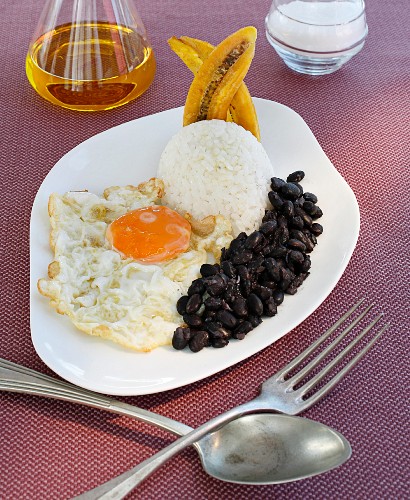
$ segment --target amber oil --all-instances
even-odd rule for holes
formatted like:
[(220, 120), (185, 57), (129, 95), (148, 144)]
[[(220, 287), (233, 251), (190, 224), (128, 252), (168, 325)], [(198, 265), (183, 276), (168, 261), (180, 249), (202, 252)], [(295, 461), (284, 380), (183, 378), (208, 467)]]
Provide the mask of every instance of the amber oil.
[(26, 74), (33, 88), (43, 97), (53, 103), (66, 108), (82, 111), (98, 111), (118, 107), (131, 101), (146, 91), (154, 79), (156, 68), (155, 58), (152, 50), (144, 41), (143, 37), (129, 28), (105, 22), (93, 22), (95, 23), (64, 24), (43, 35), (33, 43), (29, 50), (26, 60)]

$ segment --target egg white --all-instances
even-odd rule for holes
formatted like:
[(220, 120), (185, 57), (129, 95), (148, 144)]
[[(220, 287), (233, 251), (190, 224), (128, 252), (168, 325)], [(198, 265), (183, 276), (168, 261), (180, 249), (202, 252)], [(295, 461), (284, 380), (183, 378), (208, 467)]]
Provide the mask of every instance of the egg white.
[(138, 351), (149, 351), (159, 346), (171, 344), (173, 331), (182, 321), (176, 310), (176, 302), (181, 295), (185, 294), (191, 282), (199, 276), (200, 266), (209, 260), (211, 254), (215, 260), (219, 258), (221, 248), (228, 246), (233, 237), (230, 223), (222, 216), (208, 217), (202, 221), (196, 221), (186, 214), (192, 225), (192, 232), (189, 249), (171, 260), (156, 264), (143, 264), (128, 258), (124, 258), (112, 248), (105, 235), (108, 225), (115, 219), (129, 211), (160, 203), (164, 192), (162, 180), (152, 179), (138, 186), (112, 187), (105, 190), (102, 197), (86, 191), (51, 195), (48, 206), (51, 227), (50, 244), (55, 260), (49, 265), (48, 278), (38, 280), (38, 288), (41, 294), (49, 298), (51, 306), (61, 314), (67, 315), (78, 329), (88, 334), (105, 338)]

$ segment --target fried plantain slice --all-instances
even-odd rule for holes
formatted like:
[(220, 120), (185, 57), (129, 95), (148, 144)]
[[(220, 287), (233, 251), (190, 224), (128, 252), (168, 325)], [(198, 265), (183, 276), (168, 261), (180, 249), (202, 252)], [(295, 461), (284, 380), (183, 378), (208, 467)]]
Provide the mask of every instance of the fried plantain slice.
[[(235, 122), (252, 132), (259, 141), (260, 137), (259, 128), (255, 109), (250, 95), (245, 85), (242, 81), (253, 59), (256, 37), (256, 29), (252, 27), (246, 27), (229, 36), (215, 48), (207, 42), (187, 37), (175, 38), (170, 39), (170, 46), (195, 74), (194, 80), (188, 93), (184, 115), (184, 125), (205, 119), (226, 119), (228, 107)], [(192, 50), (193, 48), (199, 58), (203, 60), (203, 64), (198, 68), (198, 60)], [(188, 48), (184, 49), (183, 44)]]

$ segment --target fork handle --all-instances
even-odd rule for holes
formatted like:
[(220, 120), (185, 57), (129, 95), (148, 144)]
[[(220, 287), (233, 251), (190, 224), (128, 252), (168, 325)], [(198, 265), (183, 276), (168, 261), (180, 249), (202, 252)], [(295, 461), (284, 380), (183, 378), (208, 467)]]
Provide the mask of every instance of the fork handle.
[(73, 385), (36, 372), (32, 369), (28, 374), (28, 369), (23, 372), (14, 370), (11, 366), (9, 367), (0, 366), (0, 390), (43, 396), (54, 399), (58, 399), (80, 404), (108, 411), (113, 413), (130, 417), (134, 419), (148, 423), (179, 436), (182, 436), (192, 431), (192, 428), (184, 424), (153, 412), (125, 403), (113, 399), (88, 390), (84, 390)]

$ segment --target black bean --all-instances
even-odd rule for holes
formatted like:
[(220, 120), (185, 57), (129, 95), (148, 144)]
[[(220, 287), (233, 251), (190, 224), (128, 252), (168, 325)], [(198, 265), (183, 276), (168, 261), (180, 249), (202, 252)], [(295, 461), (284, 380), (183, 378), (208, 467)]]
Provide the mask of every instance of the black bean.
[(274, 299), (271, 296), (264, 304), (264, 314), (269, 317), (270, 317), (274, 316), (277, 312), (277, 306)]
[(233, 331), (232, 333), (232, 337), (238, 339), (238, 340), (242, 340), (246, 335), (248, 333), (253, 329), (253, 327), (250, 321), (244, 321), (236, 327)]
[(314, 245), (315, 245), (317, 244), (317, 240), (316, 236), (312, 233), (311, 232), (308, 236), (308, 237), (311, 241), (313, 244)]
[(238, 266), (237, 271), (238, 274), (242, 281), (243, 280), (249, 280), (250, 278), (250, 276), (249, 271), (247, 267), (243, 265), (239, 265), (241, 266)]
[(287, 242), (289, 239), (289, 230), (286, 228), (288, 227), (279, 227), (281, 228), (277, 229), (276, 233), (278, 236), (278, 242), (279, 244), (283, 244)]
[(256, 294), (252, 293), (248, 296), (247, 300), (249, 311), (258, 316), (261, 316), (263, 313), (263, 304), (261, 300)]
[(290, 226), (297, 229), (303, 229), (304, 225), (304, 223), (303, 219), (299, 216), (295, 216), (290, 219)]
[(275, 230), (277, 226), (277, 224), (276, 220), (273, 219), (266, 222), (263, 222), (259, 229), (264, 235), (268, 236), (272, 234)]
[(206, 289), (210, 296), (217, 296), (223, 293), (223, 292), (226, 288), (226, 284), (222, 277), (218, 274), (219, 275), (212, 276), (206, 279), (205, 284)]
[(280, 193), (283, 197), (287, 199), (296, 200), (300, 195), (300, 191), (298, 187), (294, 183), (288, 182), (287, 183), (280, 187)]
[(312, 193), (308, 192), (306, 192), (303, 194), (303, 198), (307, 201), (309, 201), (313, 203), (317, 203), (318, 199), (316, 195)]
[(287, 253), (287, 248), (281, 245), (275, 248), (271, 251), (269, 255), (275, 258), (285, 257)]
[(262, 223), (268, 222), (268, 221), (272, 220), (276, 220), (276, 215), (275, 210), (265, 210), (265, 213), (262, 219)]
[(215, 337), (211, 338), (211, 343), (212, 347), (217, 348), (222, 348), (227, 346), (229, 342), (229, 340), (223, 337)]
[(245, 241), (245, 248), (252, 250), (256, 247), (262, 242), (264, 237), (263, 237), (262, 233), (258, 231), (255, 231), (249, 235)]
[(305, 173), (302, 171), (296, 171), (288, 175), (287, 179), (287, 182), (295, 182), (300, 183), (298, 182), (302, 181), (305, 176)]
[(191, 285), (188, 289), (188, 295), (190, 296), (197, 293), (201, 294), (205, 291), (205, 287), (204, 280), (200, 278), (195, 280), (194, 280)]
[(230, 278), (234, 278), (236, 275), (235, 268), (232, 263), (233, 262), (228, 261), (224, 261), (223, 263), (222, 261), (221, 267), (224, 273)]
[(285, 184), (285, 181), (283, 179), (276, 177), (272, 177), (271, 180), (271, 189), (276, 192), (277, 191)]
[(287, 288), (286, 290), (285, 290), (288, 295), (294, 295), (297, 291), (297, 286), (291, 283)]
[(204, 329), (211, 335), (211, 337), (218, 334), (219, 329), (223, 326), (219, 323), (215, 321), (213, 322), (209, 322), (204, 325)]
[(281, 269), (281, 280), (279, 284), (281, 290), (285, 291), (289, 286), (291, 282), (294, 278), (294, 274), (287, 268), (283, 267)]
[(249, 315), (248, 318), (248, 320), (251, 324), (253, 328), (255, 328), (260, 324), (262, 323), (262, 319), (260, 316), (256, 315)]
[(277, 261), (277, 265), (281, 268), (287, 267), (286, 266), (286, 261), (282, 258), (278, 258)]
[(305, 201), (303, 204), (303, 208), (307, 214), (312, 215), (316, 212), (317, 207), (313, 202), (309, 201)]
[(296, 272), (295, 263), (291, 260), (290, 260), (287, 255), (286, 261), (287, 265), (287, 269), (291, 272), (295, 274), (296, 274)]
[(267, 245), (261, 250), (262, 255), (269, 255), (274, 249), (275, 248), (274, 245)]
[(235, 298), (232, 303), (231, 305), (232, 309), (237, 316), (243, 317), (247, 316), (248, 312), (247, 302), (246, 301), (244, 297), (240, 296), (236, 298)]
[(232, 312), (232, 309), (228, 302), (226, 300), (222, 300), (221, 307), (222, 310), (226, 310), (227, 311)]
[(226, 287), (230, 282), (231, 280), (225, 273), (221, 272), (220, 271), (219, 275), (222, 279)]
[(243, 264), (247, 263), (251, 261), (253, 257), (253, 255), (252, 251), (248, 250), (244, 250), (232, 256), (232, 263), (235, 265)]
[(195, 314), (184, 314), (183, 316), (183, 320), (188, 326), (196, 328), (202, 326), (202, 321), (201, 317)]
[(323, 216), (323, 213), (321, 209), (316, 204), (316, 209), (314, 213), (312, 214), (312, 218), (315, 219), (317, 219)]
[(265, 266), (268, 273), (271, 278), (277, 283), (280, 279), (280, 269), (275, 259), (271, 257), (265, 259)]
[(210, 311), (214, 311), (219, 310), (222, 306), (222, 299), (218, 297), (216, 297), (208, 296), (204, 302), (205, 308)]
[(200, 270), (200, 274), (204, 277), (209, 277), (215, 275), (219, 272), (218, 266), (205, 263), (206, 264), (202, 264)]
[(288, 226), (288, 222), (287, 218), (283, 215), (278, 215), (277, 219), (277, 223), (279, 228), (287, 228)]
[(297, 229), (291, 229), (289, 233), (290, 234), (290, 238), (293, 239), (299, 240), (301, 242), (305, 245), (306, 245), (306, 235), (301, 230)]
[(284, 298), (284, 292), (281, 290), (274, 290), (272, 293), (272, 297), (275, 302), (276, 305), (280, 305), (283, 302)]
[(229, 343), (229, 339), (232, 337), (231, 331), (221, 326), (217, 328), (210, 332), (210, 341), (212, 346), (216, 348), (220, 348), (224, 347)]
[(262, 284), (262, 286), (272, 290), (275, 290), (277, 286), (277, 283), (273, 281), (267, 280), (263, 280), (261, 284)]
[(264, 271), (264, 265), (263, 267), (264, 259), (261, 255), (253, 260), (248, 264), (248, 269), (250, 274), (255, 275), (257, 275)]
[(311, 266), (311, 260), (309, 256), (307, 255), (306, 255), (302, 264), (301, 269), (302, 272), (307, 273), (309, 270)]
[(297, 182), (292, 182), (292, 184), (294, 184), (299, 190), (299, 194), (298, 198), (302, 197), (304, 191), (302, 186)]
[(304, 280), (307, 276), (307, 274), (303, 273), (301, 273), (293, 279), (288, 288), (285, 290), (287, 294), (294, 295), (297, 291), (298, 287), (302, 284)]
[(225, 326), (228, 328), (234, 328), (237, 324), (237, 320), (235, 316), (231, 313), (230, 312), (225, 310), (220, 310), (222, 311), (218, 311), (216, 316), (218, 321), (219, 321)]
[(241, 290), (242, 294), (246, 297), (250, 294), (252, 288), (252, 284), (250, 279), (246, 279), (241, 281)]
[(280, 209), (283, 203), (281, 196), (279, 196), (276, 192), (272, 191), (271, 190), (268, 194), (268, 197), (270, 202), (274, 208), (279, 209)]
[(304, 261), (304, 255), (302, 252), (295, 250), (291, 250), (288, 254), (288, 259), (292, 262), (299, 265), (302, 265)]
[(176, 306), (177, 312), (182, 316), (186, 311), (186, 305), (189, 299), (189, 296), (183, 296), (177, 301)]
[(281, 211), (283, 215), (287, 218), (290, 218), (294, 216), (295, 212), (293, 203), (289, 200), (285, 200), (281, 208)]
[(193, 314), (197, 312), (200, 308), (202, 304), (202, 296), (199, 294), (194, 294), (190, 296), (185, 309), (187, 314)]
[(223, 338), (227, 340), (230, 338), (231, 338), (232, 333), (229, 329), (222, 326), (219, 329), (218, 327), (218, 331), (214, 333), (214, 337), (218, 337)]
[(233, 255), (243, 250), (244, 247), (243, 240), (240, 240), (236, 238), (237, 239), (232, 240), (232, 241), (229, 247), (229, 254), (232, 255)]
[(195, 331), (189, 342), (189, 347), (192, 352), (198, 352), (209, 345), (209, 335), (206, 331), (202, 330), (198, 330), (200, 331)]
[(258, 287), (254, 289), (255, 292), (260, 298), (263, 302), (269, 299), (272, 295), (272, 290), (269, 288), (264, 286), (258, 285)]
[(299, 239), (289, 239), (289, 241), (287, 243), (287, 247), (292, 249), (297, 250), (301, 252), (305, 252), (306, 248), (306, 245)]
[(215, 320), (216, 318), (216, 311), (214, 310), (205, 310), (202, 315), (201, 317), (204, 323), (207, 323)]
[(314, 249), (314, 245), (309, 237), (308, 239), (307, 237), (306, 249), (306, 253), (309, 253), (313, 251)]
[(321, 224), (317, 223), (313, 223), (310, 229), (312, 233), (316, 236), (318, 236), (322, 234), (323, 232), (323, 227)]
[(311, 226), (313, 222), (311, 217), (300, 207), (296, 207), (295, 210), (296, 215), (300, 217), (303, 221), (305, 227), (309, 227)]
[(174, 349), (181, 350), (185, 348), (188, 344), (189, 341), (191, 337), (191, 332), (189, 328), (178, 327), (175, 331), (173, 335), (172, 341), (172, 345)]

